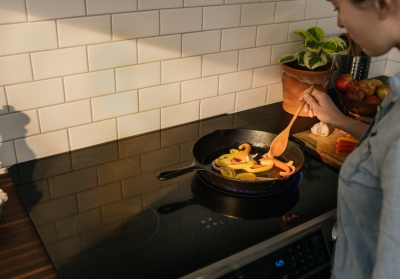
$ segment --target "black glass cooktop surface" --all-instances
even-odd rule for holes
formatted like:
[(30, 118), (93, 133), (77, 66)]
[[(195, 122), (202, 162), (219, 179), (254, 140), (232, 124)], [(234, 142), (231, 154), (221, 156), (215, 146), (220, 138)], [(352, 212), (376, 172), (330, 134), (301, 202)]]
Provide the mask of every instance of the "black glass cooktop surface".
[[(278, 133), (286, 127), (292, 116), (283, 111), (279, 103), (238, 113), (218, 117), (58, 155), (14, 165), (8, 169), (17, 190), (61, 278), (176, 278), (186, 275), (268, 239), (336, 208), (337, 173), (306, 154), (305, 163), (293, 183), (280, 193), (268, 196), (248, 197), (223, 192), (208, 186), (194, 171), (164, 182), (156, 178), (158, 172), (190, 165), (194, 160), (191, 149), (197, 139), (217, 129), (245, 128)], [(299, 118), (291, 132), (309, 129), (316, 120)]]

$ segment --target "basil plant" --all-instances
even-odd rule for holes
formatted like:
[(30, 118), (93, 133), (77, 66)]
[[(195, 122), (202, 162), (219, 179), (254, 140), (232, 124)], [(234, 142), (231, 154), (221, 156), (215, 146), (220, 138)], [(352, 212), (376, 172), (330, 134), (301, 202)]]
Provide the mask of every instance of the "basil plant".
[(309, 28), (307, 31), (299, 29), (292, 32), (303, 39), (299, 51), (295, 53), (283, 53), (278, 59), (278, 63), (282, 64), (297, 60), (298, 65), (305, 67), (311, 70), (328, 64), (328, 61), (335, 64), (337, 68), (337, 63), (333, 60), (334, 55), (347, 55), (347, 46), (344, 40), (338, 37), (334, 37), (324, 40), (324, 31), (320, 28), (315, 26)]

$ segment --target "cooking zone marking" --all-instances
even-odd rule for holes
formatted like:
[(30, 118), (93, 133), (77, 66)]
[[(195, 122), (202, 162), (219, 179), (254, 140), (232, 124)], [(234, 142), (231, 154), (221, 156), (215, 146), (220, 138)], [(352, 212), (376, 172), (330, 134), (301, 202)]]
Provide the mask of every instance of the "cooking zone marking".
[(91, 206), (84, 210), (77, 218), (74, 223), (73, 228), (74, 234), (77, 240), (85, 246), (97, 251), (112, 252), (118, 252), (130, 250), (141, 246), (152, 239), (156, 234), (160, 226), (160, 222), (158, 214), (149, 206), (141, 202), (129, 199), (125, 200), (118, 200), (104, 201)]

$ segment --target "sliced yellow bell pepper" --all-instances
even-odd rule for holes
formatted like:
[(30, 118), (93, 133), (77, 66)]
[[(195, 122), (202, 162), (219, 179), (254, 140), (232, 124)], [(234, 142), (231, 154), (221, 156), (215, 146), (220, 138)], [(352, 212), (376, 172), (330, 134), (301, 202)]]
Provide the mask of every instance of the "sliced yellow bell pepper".
[(231, 160), (234, 158), (235, 154), (224, 154), (222, 155), (218, 158), (214, 160), (214, 163), (217, 165), (226, 165), (231, 164)]
[(231, 178), (235, 178), (235, 174), (234, 170), (230, 169), (231, 168), (224, 166), (222, 166), (219, 168), (222, 175), (222, 176)]
[(242, 180), (256, 180), (256, 175), (252, 173), (240, 173), (235, 176), (235, 179)]

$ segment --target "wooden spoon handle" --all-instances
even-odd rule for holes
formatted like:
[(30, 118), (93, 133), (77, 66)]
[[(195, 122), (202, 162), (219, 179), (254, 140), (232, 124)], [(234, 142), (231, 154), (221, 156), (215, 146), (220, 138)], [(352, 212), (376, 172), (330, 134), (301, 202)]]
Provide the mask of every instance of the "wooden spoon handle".
[[(288, 126), (288, 127), (292, 127), (291, 126), (294, 122), (297, 117), (303, 108), (306, 102), (305, 101), (304, 99), (303, 101), (296, 111), (291, 121)], [(311, 85), (311, 86), (306, 93), (310, 95), (314, 89), (314, 85)]]

